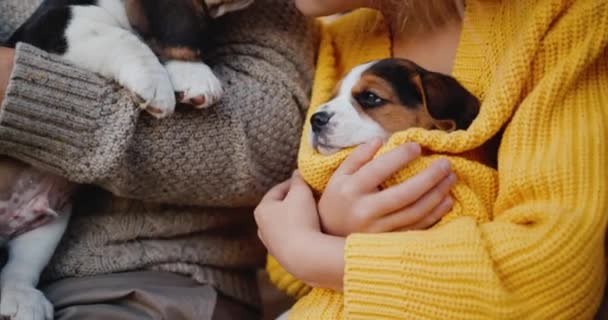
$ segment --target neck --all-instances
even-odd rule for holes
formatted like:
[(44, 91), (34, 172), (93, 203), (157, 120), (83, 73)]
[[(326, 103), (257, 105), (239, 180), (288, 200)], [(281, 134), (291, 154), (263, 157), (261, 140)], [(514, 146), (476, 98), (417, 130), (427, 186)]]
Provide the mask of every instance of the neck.
[(393, 57), (408, 59), (431, 71), (447, 74), (451, 74), (453, 67), (460, 38), (460, 34), (462, 29), (462, 19), (453, 19), (433, 28), (413, 30), (408, 30), (407, 28), (391, 25), (393, 49), (392, 50)]

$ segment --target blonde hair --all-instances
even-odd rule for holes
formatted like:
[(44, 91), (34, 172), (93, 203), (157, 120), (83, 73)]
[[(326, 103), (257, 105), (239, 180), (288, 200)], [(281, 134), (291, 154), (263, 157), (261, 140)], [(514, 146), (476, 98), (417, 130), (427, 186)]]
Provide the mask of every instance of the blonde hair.
[(394, 28), (398, 28), (402, 29), (406, 28), (416, 30), (437, 28), (449, 22), (462, 18), (464, 14), (464, 5), (462, 0), (373, 0), (377, 2), (379, 8)]

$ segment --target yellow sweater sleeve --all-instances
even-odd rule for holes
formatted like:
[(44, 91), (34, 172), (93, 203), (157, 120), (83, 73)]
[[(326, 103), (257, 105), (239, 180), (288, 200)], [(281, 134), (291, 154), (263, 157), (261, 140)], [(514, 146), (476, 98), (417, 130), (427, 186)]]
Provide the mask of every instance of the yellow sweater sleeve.
[(287, 294), (292, 297), (299, 299), (307, 294), (311, 291), (311, 287), (296, 278), (284, 269), (273, 256), (268, 255), (267, 260), (266, 266), (266, 270), (269, 276), (270, 282), (274, 285), (279, 289)]
[[(604, 243), (608, 204), (608, 58), (605, 32), (595, 32), (580, 26), (580, 21), (591, 18), (601, 31), (607, 28), (606, 15), (588, 12), (557, 23), (572, 25), (567, 34), (556, 32), (548, 35), (530, 67), (540, 77), (525, 80), (530, 83), (527, 95), (515, 110), (502, 138), (498, 161), (499, 188), (492, 221), (480, 222), (471, 217), (460, 217), (429, 231), (368, 235), (362, 234), (352, 235), (347, 239), (344, 301), (345, 319), (402, 319), (425, 318), (458, 319), (555, 319), (592, 318), (602, 296), (605, 278)], [(557, 36), (583, 40), (574, 43), (560, 40)]]

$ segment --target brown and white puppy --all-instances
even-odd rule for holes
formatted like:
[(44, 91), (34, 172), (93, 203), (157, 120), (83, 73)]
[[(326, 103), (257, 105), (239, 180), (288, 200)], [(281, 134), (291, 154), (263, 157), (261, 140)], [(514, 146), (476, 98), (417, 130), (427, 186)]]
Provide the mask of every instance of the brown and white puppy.
[(229, 12), (247, 7), (254, 0), (44, 0), (34, 14), (11, 37), (8, 45), (14, 45), (18, 42), (25, 42), (44, 50), (61, 56), (72, 64), (116, 81), (142, 98), (146, 103), (142, 105), (155, 117), (162, 118), (173, 113), (176, 102), (175, 92), (179, 92), (178, 100), (201, 108), (210, 106), (220, 99), (222, 91), (221, 84), (208, 66), (204, 64), (202, 52), (207, 44), (206, 32), (212, 19)]
[(360, 65), (352, 69), (336, 87), (333, 98), (311, 116), (310, 142), (312, 147), (322, 154), (329, 155), (342, 149), (364, 143), (374, 138), (387, 139), (391, 134), (414, 127), (443, 130), (449, 132), (460, 129), (467, 129), (479, 112), (479, 101), (452, 77), (426, 70), (412, 62), (404, 59), (384, 59)]

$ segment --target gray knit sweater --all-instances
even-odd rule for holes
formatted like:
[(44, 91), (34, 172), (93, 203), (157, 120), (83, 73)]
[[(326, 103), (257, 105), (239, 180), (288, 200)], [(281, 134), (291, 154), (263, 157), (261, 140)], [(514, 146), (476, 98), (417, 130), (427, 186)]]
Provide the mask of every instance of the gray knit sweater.
[[(298, 142), (312, 78), (316, 37), (313, 23), (299, 15), (288, 0), (257, 0), (252, 7), (220, 19), (212, 35), (213, 49), (205, 54), (216, 73), (224, 82), (225, 95), (221, 103), (207, 110), (195, 110), (182, 106), (168, 119), (156, 120), (139, 110), (132, 94), (112, 82), (96, 75), (70, 66), (59, 59), (27, 45), (19, 45), (16, 52), (16, 62), (0, 114), (0, 153), (64, 176), (73, 181), (100, 187), (83, 190), (75, 199), (74, 216), (60, 247), (45, 274), (47, 280), (133, 270), (161, 270), (189, 275), (202, 283), (210, 283), (226, 294), (251, 304), (258, 302), (253, 270), (264, 262), (264, 250), (257, 240), (251, 209), (269, 187), (287, 177), (294, 168)], [(42, 0), (0, 0), (0, 41), (5, 40), (35, 9)]]

